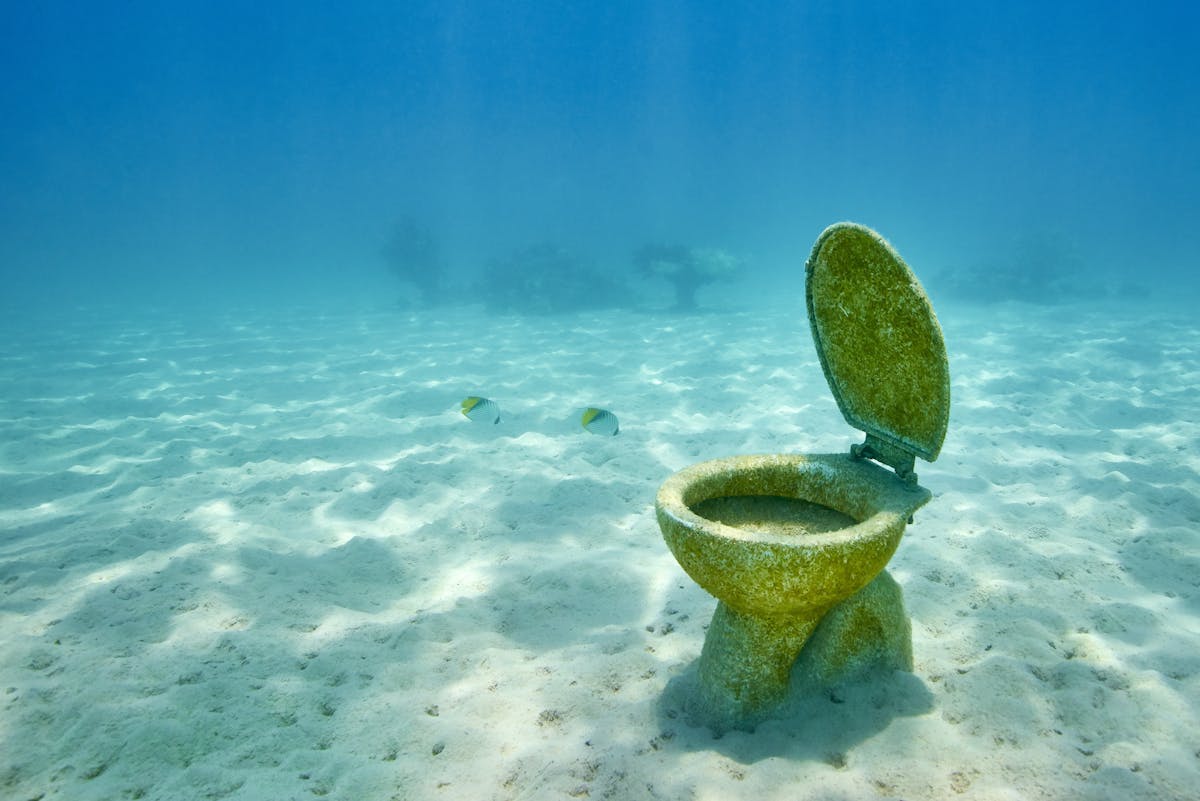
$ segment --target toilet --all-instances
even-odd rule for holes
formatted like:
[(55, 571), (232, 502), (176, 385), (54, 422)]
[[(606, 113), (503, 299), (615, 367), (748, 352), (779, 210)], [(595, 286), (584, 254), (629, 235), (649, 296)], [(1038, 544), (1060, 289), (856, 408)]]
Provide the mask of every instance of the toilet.
[(794, 669), (815, 686), (845, 681), (877, 666), (911, 670), (911, 631), (899, 586), (884, 570), (917, 510), (932, 498), (918, 483), (914, 459), (935, 460), (942, 446), (949, 418), (949, 373), (941, 327), (919, 282), (891, 245), (871, 229), (854, 223), (836, 223), (820, 234), (806, 264), (806, 305), (813, 341), (824, 373), (844, 419), (866, 437), (841, 454), (790, 454), (734, 456), (694, 464), (667, 478), (657, 494), (656, 513), (662, 535), (684, 572), (718, 600), (697, 667), (697, 697), (690, 700), (693, 714), (716, 728), (754, 726), (787, 696)]

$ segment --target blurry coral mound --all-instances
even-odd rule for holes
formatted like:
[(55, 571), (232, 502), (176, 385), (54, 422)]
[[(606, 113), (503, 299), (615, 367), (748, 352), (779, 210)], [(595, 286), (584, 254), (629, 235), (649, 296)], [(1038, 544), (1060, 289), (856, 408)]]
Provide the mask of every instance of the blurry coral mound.
[(593, 266), (583, 259), (556, 245), (543, 243), (523, 248), (506, 256), (492, 259), (483, 271), (480, 284), (476, 288), (476, 295), (489, 311), (531, 314), (550, 314), (627, 305), (629, 301), (628, 287), (607, 272)]
[(636, 271), (645, 276), (663, 278), (673, 286), (675, 293), (675, 308), (681, 310), (691, 310), (696, 308), (696, 291), (702, 287), (719, 280), (726, 280), (734, 277), (742, 266), (741, 261), (724, 250), (709, 248), (695, 248), (674, 244), (650, 244), (642, 247), (634, 253), (633, 260)]
[(398, 221), (382, 251), (382, 255), (390, 271), (420, 295), (416, 300), (427, 304), (439, 302), (442, 298), (445, 269), (439, 245), (429, 228), (410, 217), (404, 217)]
[[(931, 284), (951, 295), (978, 302), (1015, 301), (1049, 305), (1101, 297), (1111, 293), (1109, 282), (1086, 262), (1073, 241), (1061, 232), (1042, 230), (1026, 233), (1000, 256), (967, 269), (945, 271)], [(1132, 287), (1126, 287), (1123, 291), (1136, 292)]]

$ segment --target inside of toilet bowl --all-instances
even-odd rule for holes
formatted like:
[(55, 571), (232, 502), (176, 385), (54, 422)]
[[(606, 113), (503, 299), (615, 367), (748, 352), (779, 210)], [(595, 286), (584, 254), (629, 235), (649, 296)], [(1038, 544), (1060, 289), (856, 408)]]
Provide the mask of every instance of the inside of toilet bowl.
[(855, 525), (858, 521), (843, 512), (803, 499), (773, 495), (736, 495), (738, 496), (713, 497), (690, 505), (690, 509), (700, 517), (744, 530), (786, 535), (804, 535), (836, 531)]

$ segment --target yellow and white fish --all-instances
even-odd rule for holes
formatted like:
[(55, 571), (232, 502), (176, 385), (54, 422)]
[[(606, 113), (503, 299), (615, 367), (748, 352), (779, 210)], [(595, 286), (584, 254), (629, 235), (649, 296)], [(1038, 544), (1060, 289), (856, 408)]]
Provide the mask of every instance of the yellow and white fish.
[(493, 400), (477, 396), (469, 396), (461, 402), (461, 408), (462, 414), (472, 421), (496, 424), (500, 423), (500, 408)]
[(616, 436), (619, 432), (619, 426), (617, 417), (607, 410), (590, 407), (583, 412), (581, 420), (582, 427), (590, 433), (602, 436)]

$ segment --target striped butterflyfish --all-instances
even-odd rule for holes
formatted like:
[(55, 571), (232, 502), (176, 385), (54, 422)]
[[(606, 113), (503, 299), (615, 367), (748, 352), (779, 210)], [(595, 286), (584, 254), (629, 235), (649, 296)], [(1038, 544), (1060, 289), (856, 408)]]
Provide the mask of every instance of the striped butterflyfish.
[(462, 414), (472, 421), (496, 424), (500, 423), (500, 408), (493, 400), (477, 396), (469, 396), (461, 402), (461, 408)]
[(618, 418), (612, 413), (603, 409), (590, 407), (584, 410), (581, 420), (582, 427), (590, 433), (602, 436), (616, 436), (619, 432)]

